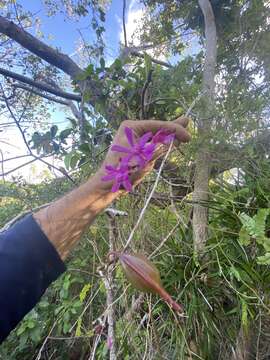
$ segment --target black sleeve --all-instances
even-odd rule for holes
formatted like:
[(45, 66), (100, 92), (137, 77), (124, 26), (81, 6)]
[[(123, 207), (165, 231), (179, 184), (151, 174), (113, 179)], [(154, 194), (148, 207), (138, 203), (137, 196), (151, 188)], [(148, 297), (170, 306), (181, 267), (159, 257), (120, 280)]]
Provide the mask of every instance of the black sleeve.
[(59, 275), (65, 271), (65, 266), (54, 247), (47, 238), (31, 215), (29, 215), (18, 222), (5, 232), (0, 233), (0, 343), (5, 339), (12, 329), (14, 329), (19, 322), (35, 305), (39, 300), (47, 288)]

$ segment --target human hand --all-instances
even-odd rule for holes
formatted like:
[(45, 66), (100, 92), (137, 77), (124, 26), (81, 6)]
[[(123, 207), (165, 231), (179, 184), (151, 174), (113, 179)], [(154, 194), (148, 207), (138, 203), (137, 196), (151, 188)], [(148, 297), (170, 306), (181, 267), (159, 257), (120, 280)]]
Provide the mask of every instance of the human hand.
[[(125, 172), (128, 165), (128, 179), (121, 181), (125, 188), (130, 191), (131, 185), (135, 185), (142, 181), (145, 175), (149, 173), (153, 167), (156, 159), (167, 151), (169, 143), (164, 144), (160, 146), (154, 146), (151, 142), (151, 132), (154, 136), (162, 130), (170, 139), (174, 138), (174, 145), (177, 146), (183, 142), (189, 142), (190, 136), (186, 129), (188, 122), (188, 118), (184, 117), (180, 117), (174, 121), (144, 120), (127, 120), (122, 122), (115, 136), (112, 144), (98, 173), (102, 182), (101, 186), (105, 189), (111, 189), (115, 192), (122, 188), (121, 184), (115, 181), (115, 169), (120, 169), (120, 161), (123, 165)], [(143, 136), (148, 141), (143, 147), (144, 152), (142, 157), (134, 155), (132, 156), (127, 152), (133, 149)], [(129, 159), (128, 163), (124, 160)], [(127, 130), (127, 128), (132, 130)], [(128, 133), (129, 139), (127, 137)]]

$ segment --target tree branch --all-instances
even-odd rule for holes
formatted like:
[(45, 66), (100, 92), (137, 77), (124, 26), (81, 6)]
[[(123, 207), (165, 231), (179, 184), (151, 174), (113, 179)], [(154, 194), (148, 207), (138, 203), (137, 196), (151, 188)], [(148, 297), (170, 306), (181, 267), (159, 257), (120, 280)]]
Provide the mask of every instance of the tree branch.
[(122, 21), (124, 36), (124, 46), (127, 47), (128, 45), (127, 40), (126, 25), (125, 19), (126, 5), (126, 0), (123, 0), (123, 6)]
[[(151, 60), (152, 62), (157, 64), (168, 68), (172, 68), (172, 65), (166, 62), (156, 59), (152, 57), (151, 56)], [(137, 57), (144, 58), (144, 55), (139, 52), (135, 50), (131, 50), (130, 53), (132, 55)]]
[(12, 39), (31, 52), (47, 62), (52, 65), (60, 69), (70, 76), (74, 79), (81, 73), (82, 73), (82, 69), (71, 59), (66, 55), (56, 50), (45, 44), (20, 27), (0, 15), (0, 32)]
[(41, 82), (35, 81), (25, 76), (18, 74), (6, 69), (0, 68), (0, 73), (4, 76), (12, 78), (19, 81), (35, 87), (39, 89), (50, 93), (63, 98), (80, 102), (81, 100), (81, 96), (76, 94), (68, 93), (61, 90), (56, 89), (53, 87), (43, 82)]
[(215, 91), (215, 80), (214, 82), (216, 64), (217, 50), (217, 40), (215, 19), (213, 11), (212, 6), (209, 0), (199, 0), (199, 4), (204, 16), (205, 28), (206, 48), (206, 52), (204, 68), (203, 77), (203, 91), (206, 95), (210, 101), (213, 100)]
[(38, 156), (33, 153), (28, 143), (24, 132), (22, 128), (21, 127), (20, 123), (17, 119), (10, 106), (8, 100), (5, 95), (2, 85), (0, 83), (2, 90), (3, 96), (7, 107), (9, 111), (11, 116), (16, 124), (18, 129), (21, 134), (26, 147), (33, 158), (37, 159), (38, 160), (48, 166), (56, 170), (65, 176), (74, 184), (76, 184), (72, 177), (70, 176), (64, 171), (56, 166), (49, 163), (41, 157)]
[(46, 99), (50, 101), (51, 101), (64, 105), (69, 106), (69, 102), (64, 100), (59, 99), (45, 94), (39, 91), (33, 89), (25, 85), (15, 84), (12, 86), (16, 89), (22, 89), (36, 95)]
[(142, 119), (146, 119), (146, 110), (145, 99), (147, 90), (152, 80), (153, 69), (150, 69), (147, 75), (147, 79), (146, 80), (143, 87), (141, 97), (141, 114), (140, 118)]

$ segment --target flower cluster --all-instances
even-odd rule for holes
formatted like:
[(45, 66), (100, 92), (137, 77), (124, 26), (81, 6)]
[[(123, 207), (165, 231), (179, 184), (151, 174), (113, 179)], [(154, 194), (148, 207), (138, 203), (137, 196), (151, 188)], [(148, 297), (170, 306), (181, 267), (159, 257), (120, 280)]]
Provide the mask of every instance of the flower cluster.
[(171, 134), (164, 130), (159, 130), (154, 136), (152, 132), (146, 133), (135, 142), (132, 129), (127, 127), (124, 130), (129, 146), (130, 147), (126, 147), (118, 145), (113, 145), (111, 149), (113, 151), (119, 152), (124, 154), (124, 156), (120, 158), (118, 166), (107, 165), (105, 168), (108, 174), (102, 177), (102, 181), (114, 181), (111, 191), (116, 192), (122, 187), (129, 192), (132, 190), (132, 185), (130, 179), (130, 169), (135, 166), (139, 169), (143, 169), (148, 162), (152, 160), (156, 146), (159, 144), (167, 145), (174, 140), (174, 134)]

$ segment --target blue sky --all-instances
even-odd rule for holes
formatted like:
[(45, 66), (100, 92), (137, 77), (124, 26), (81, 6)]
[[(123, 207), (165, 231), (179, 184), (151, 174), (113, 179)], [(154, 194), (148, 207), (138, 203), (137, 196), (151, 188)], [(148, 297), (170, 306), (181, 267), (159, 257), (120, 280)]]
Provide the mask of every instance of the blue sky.
[[(81, 17), (77, 20), (72, 19), (59, 12), (52, 16), (47, 16), (47, 10), (42, 0), (19, 0), (18, 3), (22, 5), (23, 9), (28, 10), (38, 18), (40, 19), (40, 24), (39, 29), (43, 35), (42, 41), (49, 45), (58, 48), (64, 53), (70, 56), (75, 60), (78, 47), (78, 42), (80, 38), (79, 30), (83, 35), (86, 41), (90, 42), (96, 38), (89, 26), (91, 19), (91, 15), (85, 17)], [(105, 58), (106, 62), (111, 62), (118, 56), (122, 30), (122, 0), (112, 0), (106, 13), (105, 32)], [(140, 13), (140, 3), (136, 0), (127, 0), (126, 9), (126, 25), (129, 36), (131, 36), (134, 29), (133, 19)], [(55, 106), (51, 108), (52, 122), (57, 124), (59, 121), (59, 127), (66, 127), (67, 123), (63, 122), (64, 115), (61, 107)], [(36, 26), (30, 30), (36, 37)]]
[[(63, 14), (59, 12), (54, 15), (49, 17), (42, 0), (19, 0), (19, 2), (25, 10), (29, 10), (33, 14), (35, 14), (40, 20), (40, 25), (39, 29), (43, 35), (42, 41), (49, 45), (59, 48), (62, 52), (67, 54), (75, 59), (75, 55), (80, 37), (79, 30), (83, 35), (85, 40), (91, 43), (95, 38), (95, 37), (90, 26), (91, 16), (81, 17), (80, 16), (79, 21), (68, 18)], [(113, 0), (109, 6), (109, 8), (106, 14), (105, 31), (106, 51), (106, 60), (110, 62), (118, 56), (120, 38), (122, 29), (122, 26), (119, 20), (122, 13), (122, 1), (117, 0)], [(62, 109), (57, 106), (52, 108), (51, 113), (53, 123), (59, 123), (59, 127), (64, 128), (68, 123), (63, 122), (64, 116)], [(135, 1), (127, 0), (127, 13), (129, 10), (129, 5), (135, 5)], [(36, 29), (34, 28), (30, 31), (35, 35)]]
[[(42, 0), (18, 0), (18, 3), (22, 5), (25, 10), (28, 10), (39, 18), (41, 22), (40, 29), (43, 34), (42, 40), (49, 45), (59, 48), (64, 53), (71, 55), (76, 51), (79, 38), (78, 28), (82, 31), (87, 40), (91, 40), (91, 33), (88, 29), (84, 29), (89, 25), (90, 17), (81, 18), (79, 22), (66, 19), (61, 13), (51, 17), (46, 16), (46, 10), (43, 4)], [(122, 13), (122, 0), (112, 0), (106, 15), (106, 21), (105, 25), (106, 31), (105, 36), (107, 61), (110, 62), (118, 55), (122, 29), (121, 19)], [(0, 147), (3, 152), (5, 157), (11, 157), (26, 154), (27, 150), (17, 129), (13, 127), (5, 130), (0, 137), (12, 144), (9, 146), (0, 143)], [(127, 0), (126, 28), (130, 37), (135, 28), (133, 21), (139, 19), (142, 12), (137, 0)], [(31, 182), (43, 179), (42, 173), (46, 168), (40, 164), (35, 163), (34, 168), (30, 166), (25, 167), (15, 173), (17, 175), (22, 175), (26, 180)], [(59, 123), (60, 128), (66, 127), (69, 123), (65, 121), (66, 115), (61, 107), (56, 106), (55, 112), (52, 111), (53, 107), (49, 110), (52, 114), (51, 123)], [(9, 170), (19, 165), (24, 161), (17, 160), (5, 163), (5, 171)], [(34, 28), (29, 31), (36, 35), (36, 29)], [(0, 120), (7, 121), (4, 118)]]
[[(91, 37), (94, 38), (91, 28), (88, 26), (91, 20), (91, 16), (87, 16), (76, 21), (67, 18), (59, 12), (55, 15), (48, 18), (46, 9), (42, 0), (16, 0), (25, 9), (36, 15), (40, 20), (40, 25), (39, 29), (43, 35), (42, 41), (60, 50), (70, 56), (75, 60), (80, 38), (79, 29), (82, 33), (87, 42), (91, 43)], [(110, 63), (118, 56), (120, 41), (123, 42), (122, 19), (122, 0), (112, 0), (106, 13), (105, 34), (105, 48), (106, 62)], [(127, 35), (129, 43), (138, 23), (145, 13), (139, 1), (140, 0), (127, 0), (126, 13), (126, 25)], [(5, 131), (4, 138), (8, 140), (12, 145), (1, 149), (7, 157), (15, 156), (25, 154), (27, 150), (17, 129), (13, 127)], [(70, 124), (66, 118), (67, 114), (63, 111), (63, 107), (56, 105), (55, 107), (51, 106), (49, 110), (51, 114), (51, 119), (44, 119), (58, 125), (61, 130)], [(198, 47), (197, 42), (190, 42), (191, 48), (188, 50), (189, 54), (196, 51)], [(29, 168), (24, 168), (19, 173), (25, 176), (33, 171)], [(27, 31), (31, 31), (36, 37), (37, 26)], [(7, 166), (12, 169), (16, 164), (9, 162)], [(170, 62), (174, 63), (177, 59), (172, 57)], [(135, 38), (134, 45), (139, 45)], [(37, 173), (34, 178), (41, 178)], [(68, 89), (63, 86), (63, 90)], [(42, 170), (42, 165), (38, 167)]]
[[(47, 16), (46, 9), (41, 0), (20, 0), (19, 3), (26, 9), (37, 16), (41, 21), (41, 30), (44, 35), (43, 41), (55, 47), (60, 47), (63, 52), (69, 55), (73, 54), (76, 50), (76, 45), (80, 36), (78, 31), (79, 29), (88, 41), (94, 38), (87, 27), (91, 19), (89, 16), (83, 17), (78, 21), (67, 19), (66, 20), (64, 15), (60, 13), (50, 17)], [(122, 0), (112, 0), (107, 13), (106, 14), (106, 20), (105, 27), (106, 31), (105, 35), (106, 45), (109, 49), (109, 53), (112, 57), (116, 57), (118, 52), (119, 46), (120, 35), (122, 27), (119, 20), (121, 19), (122, 13)], [(127, 17), (128, 15), (128, 11), (134, 9), (138, 6), (134, 0), (127, 0)]]

